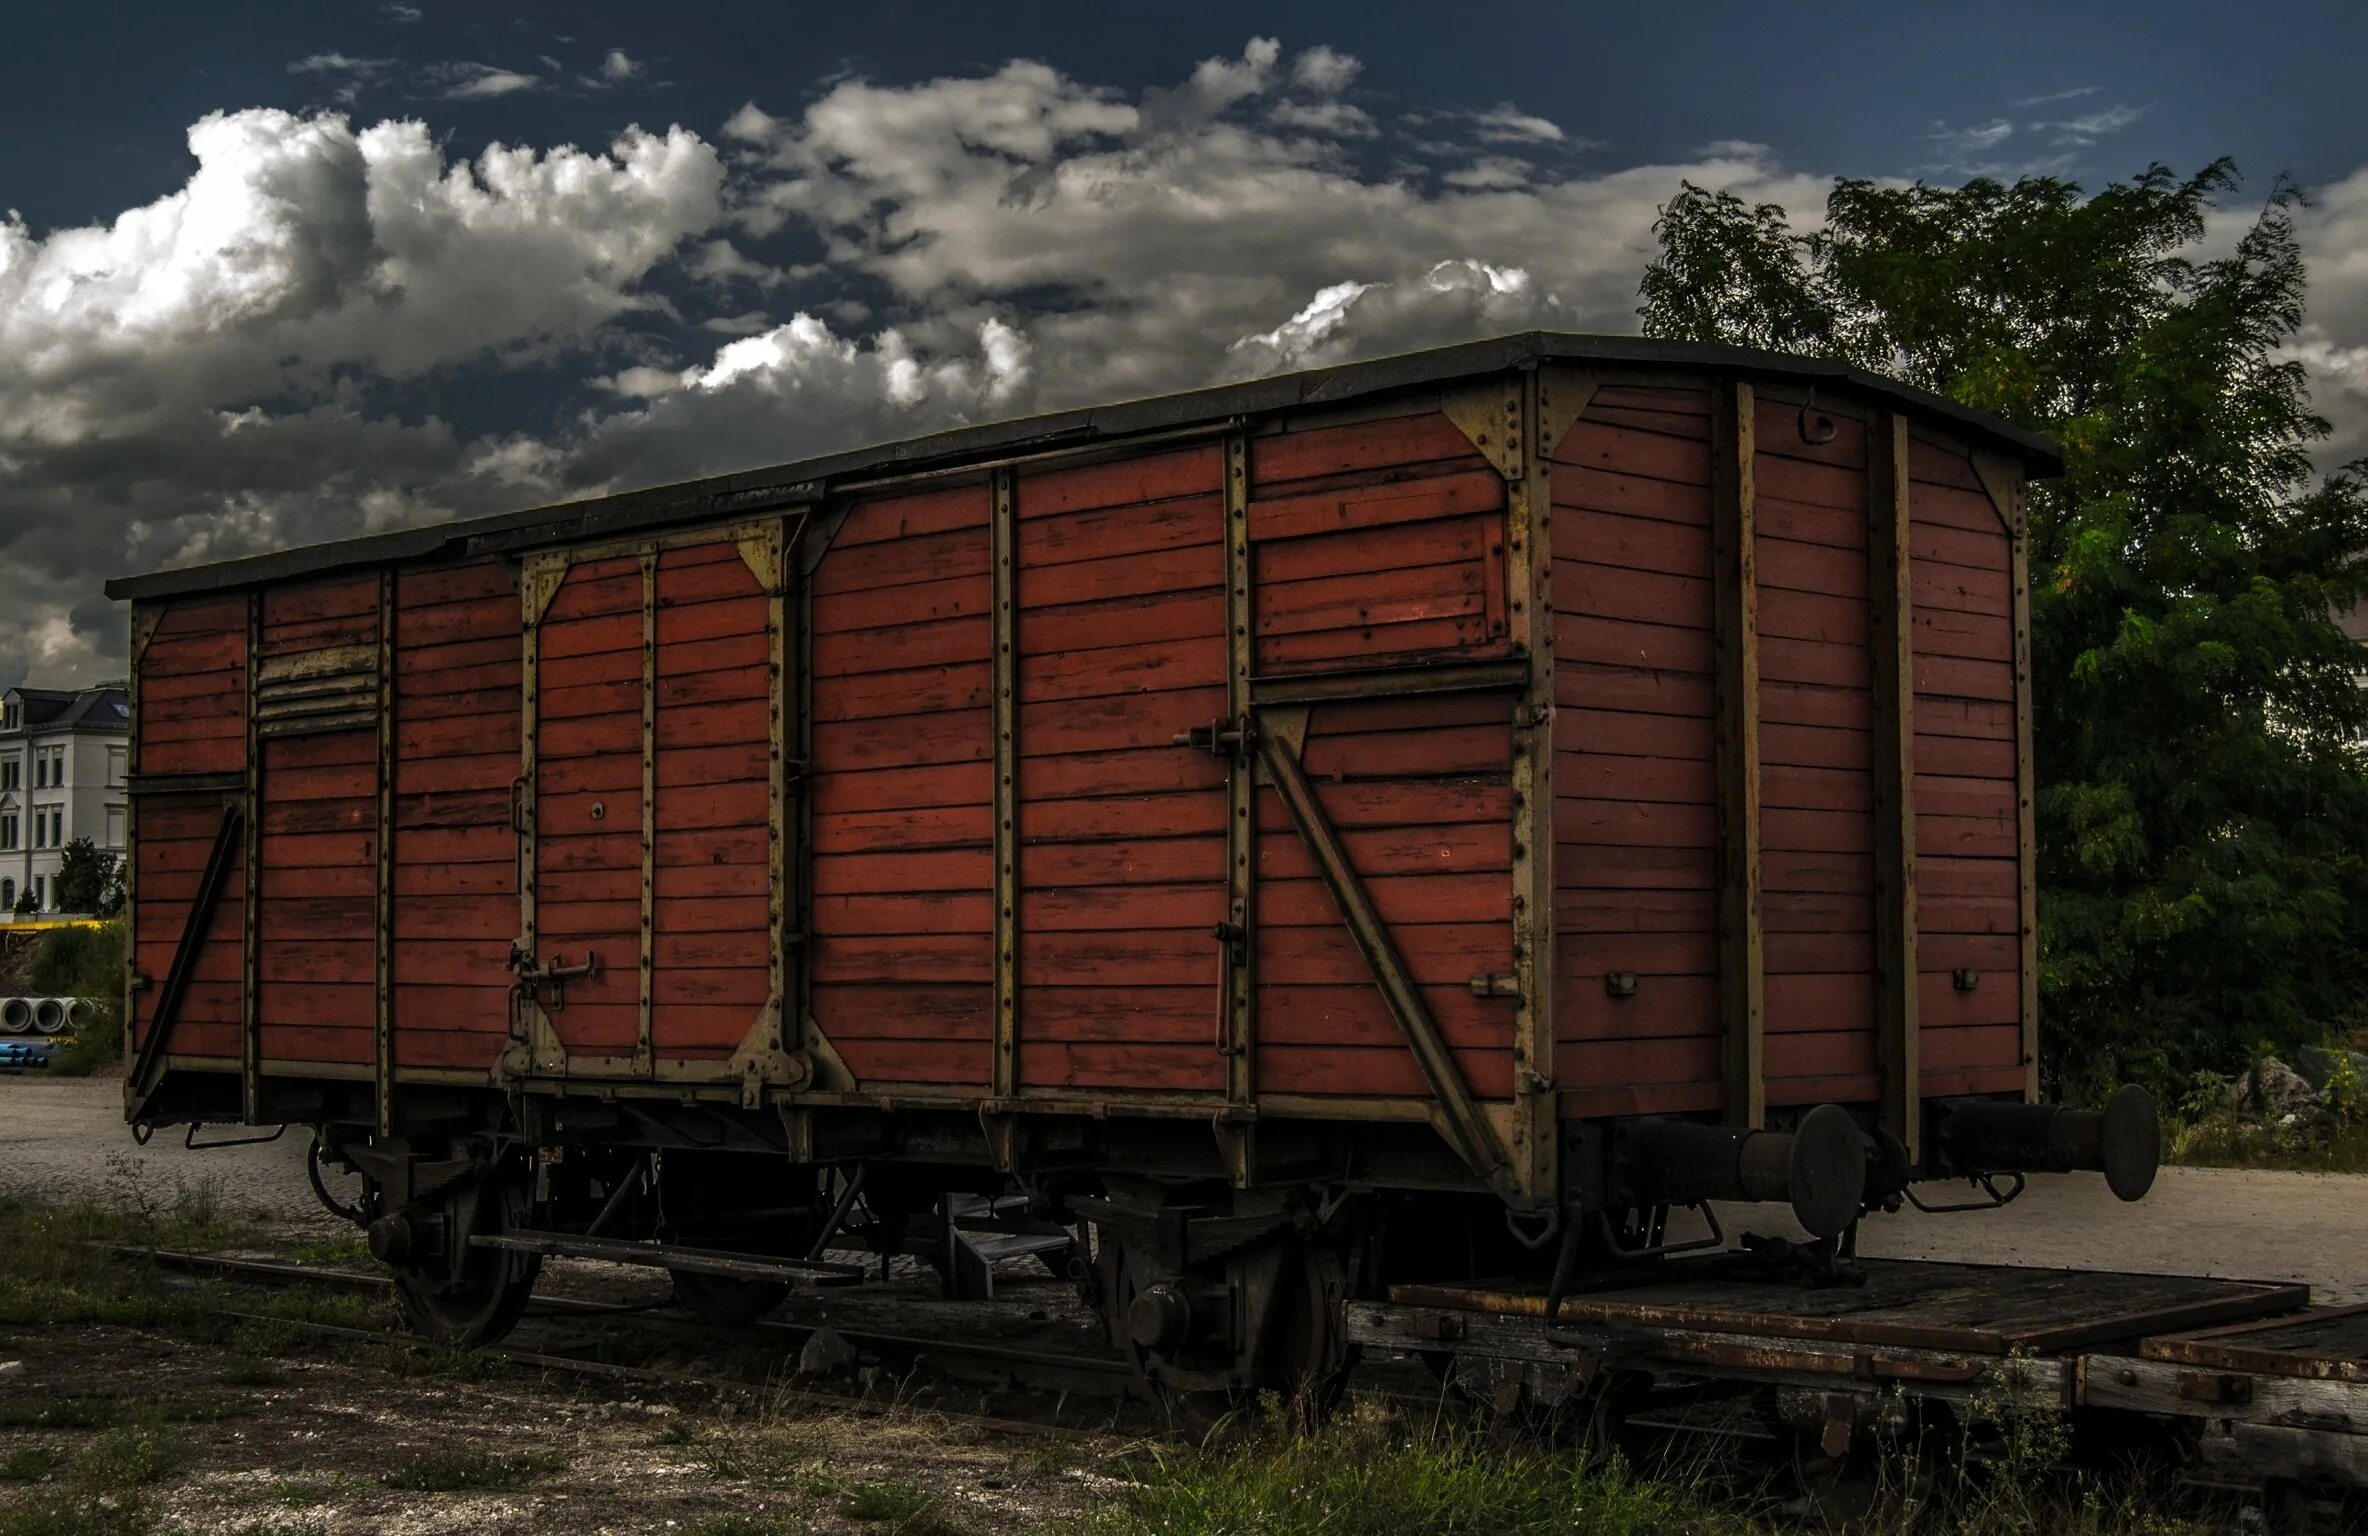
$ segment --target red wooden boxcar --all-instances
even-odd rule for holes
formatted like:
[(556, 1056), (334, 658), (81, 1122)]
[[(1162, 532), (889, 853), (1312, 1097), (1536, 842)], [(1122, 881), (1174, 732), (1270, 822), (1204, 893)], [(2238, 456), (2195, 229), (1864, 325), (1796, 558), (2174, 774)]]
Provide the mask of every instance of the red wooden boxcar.
[[(1039, 1210), (1102, 1227), (1121, 1299), (1231, 1272), (1193, 1247), (1189, 1222), (1281, 1220), (1305, 1251), (1314, 1209), (1389, 1209), (1467, 1238), (1379, 1259), (1378, 1216), (1326, 1268), (1365, 1277), (1455, 1242), (1485, 1264), (1593, 1213), (1614, 1253), (1651, 1240), (1666, 1206), (1730, 1194), (1783, 1198), (1825, 1229), (1919, 1176), (2101, 1161), (2095, 1119), (1974, 1108), (2033, 1096), (2035, 1001), (2024, 477), (2059, 467), (2046, 440), (1847, 367), (1696, 345), (1532, 335), (1128, 405), (972, 429), (748, 474), (114, 583), (131, 602), (136, 700), (130, 1113), (140, 1121), (306, 1122), (370, 1177), (374, 1243), (414, 1280), (430, 1325), (464, 1326), (570, 1223), (650, 1184), (644, 1153), (771, 1156), (817, 1202), (889, 1223), (948, 1188), (1033, 1190)], [(840, 1205), (823, 1170), (861, 1166), (865, 1198)], [(1240, 1323), (1207, 1371), (1255, 1365)]]

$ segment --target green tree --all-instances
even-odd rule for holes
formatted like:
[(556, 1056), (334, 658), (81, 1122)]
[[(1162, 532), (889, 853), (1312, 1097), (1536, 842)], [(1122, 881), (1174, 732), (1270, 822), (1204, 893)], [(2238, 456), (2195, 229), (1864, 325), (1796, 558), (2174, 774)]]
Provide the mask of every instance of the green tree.
[(70, 839), (62, 850), (59, 870), (52, 883), (52, 898), (57, 909), (66, 912), (111, 916), (123, 903), (121, 859), (98, 849), (89, 837)]
[(2368, 462), (2317, 476), (2308, 454), (2330, 429), (2311, 409), (2306, 371), (2285, 347), (2302, 323), (2305, 269), (2291, 218), (2299, 196), (2281, 182), (2220, 256), (2204, 253), (2207, 220), (2240, 185), (2225, 160), (2184, 179), (2159, 166), (2091, 195), (2055, 177), (1973, 181), (1956, 188), (1836, 182), (1821, 227), (1797, 231), (1783, 209), (1688, 185), (1661, 213), (1659, 254), (1640, 286), (1647, 333), (1837, 356), (2054, 436), (2065, 446), (2068, 474), (2035, 487), (2030, 502), (2043, 1014), (2049, 1065), (2061, 1090), (2080, 1096), (2123, 1074), (2169, 1088), (2194, 1069), (2238, 1067), (2257, 1042), (2286, 1045), (2351, 1021), (2368, 967), (2368, 786), (2360, 744), (2368, 702), (2354, 678), (2362, 657), (2333, 618), (2362, 596), (2368, 541)]

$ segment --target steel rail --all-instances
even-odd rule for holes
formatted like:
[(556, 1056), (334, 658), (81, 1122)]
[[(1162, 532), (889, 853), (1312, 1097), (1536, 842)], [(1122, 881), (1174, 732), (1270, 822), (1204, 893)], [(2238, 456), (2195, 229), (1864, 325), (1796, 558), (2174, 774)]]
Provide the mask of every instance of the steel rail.
[[(841, 1328), (834, 1325), (762, 1320), (739, 1328), (687, 1318), (652, 1316), (638, 1304), (619, 1304), (539, 1292), (531, 1304), (544, 1316), (578, 1321), (627, 1320), (665, 1331), (727, 1337), (776, 1336), (784, 1343), (802, 1344), (822, 1327), (829, 1326), (851, 1345), (897, 1356), (954, 1358), (1044, 1372), (1070, 1372), (1085, 1380), (1132, 1381), (1133, 1368), (1123, 1360), (1040, 1350), (952, 1338)], [(245, 1258), (127, 1245), (110, 1245), (113, 1252), (178, 1269), (294, 1284), (315, 1283), (355, 1289), (389, 1290), (393, 1283), (388, 1276), (284, 1261)]]

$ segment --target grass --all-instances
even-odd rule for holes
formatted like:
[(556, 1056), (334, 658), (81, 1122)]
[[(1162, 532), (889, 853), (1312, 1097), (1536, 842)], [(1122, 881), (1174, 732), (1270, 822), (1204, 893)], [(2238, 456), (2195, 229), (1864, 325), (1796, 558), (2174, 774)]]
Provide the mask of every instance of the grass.
[(739, 1512), (727, 1512), (704, 1518), (682, 1529), (685, 1536), (789, 1536), (792, 1532), (805, 1530), (804, 1525), (793, 1525), (785, 1518)]
[(289, 1252), (290, 1258), (299, 1263), (318, 1266), (359, 1263), (370, 1258), (366, 1243), (360, 1236), (341, 1236), (333, 1238), (314, 1238), (295, 1245)]
[[(295, 1349), (299, 1321), (368, 1328), (391, 1322), (392, 1301), (373, 1294), (299, 1286), (260, 1291), (165, 1272), (113, 1249), (128, 1246), (206, 1251), (251, 1244), (255, 1229), (226, 1211), (214, 1181), (145, 1182), (126, 1166), (111, 1174), (106, 1196), (94, 1202), (67, 1204), (14, 1194), (0, 1195), (0, 1325), (41, 1326), (111, 1325), (155, 1329), (231, 1346), (242, 1355), (262, 1357)], [(278, 1329), (243, 1319), (233, 1313), (279, 1319)]]
[(529, 1485), (556, 1470), (564, 1463), (557, 1455), (545, 1452), (498, 1453), (468, 1448), (429, 1453), (381, 1476), (380, 1483), (390, 1489), (420, 1492), (512, 1491)]
[(44, 1446), (25, 1446), (0, 1459), (0, 1481), (20, 1483), (36, 1483), (46, 1481), (67, 1462), (64, 1452)]
[(859, 1483), (842, 1491), (838, 1512), (848, 1520), (880, 1524), (896, 1536), (957, 1536), (962, 1529), (938, 1514), (939, 1498), (913, 1484), (893, 1481)]
[(1661, 1536), (1665, 1533), (1722, 1536), (1763, 1530), (1746, 1509), (1676, 1483), (1645, 1483), (1618, 1463), (1507, 1441), (1465, 1426), (1414, 1424), (1371, 1402), (1358, 1402), (1313, 1434), (1299, 1435), (1276, 1423), (1237, 1442), (1147, 1452), (1135, 1461), (1130, 1493), (1088, 1518), (1089, 1536), (1119, 1536), (1150, 1529), (1172, 1536), (1319, 1536), (1427, 1536), (1486, 1532), (1496, 1536)]
[[(1131, 1459), (1126, 1491), (1086, 1517), (1085, 1536), (1465, 1536), (1770, 1536), (1817, 1526), (1784, 1487), (1726, 1461), (1674, 1462), (1647, 1476), (1616, 1455), (1572, 1450), (1462, 1422), (1412, 1419), (1369, 1399), (1353, 1403), (1313, 1433), (1296, 1433), (1279, 1413), (1263, 1426), (1199, 1446), (1155, 1447)], [(1904, 1455), (1878, 1469), (1878, 1482), (1895, 1495), (1846, 1528), (1865, 1536), (2203, 1536), (2203, 1529), (2163, 1517), (2101, 1485), (2056, 1469), (2065, 1448), (2061, 1415), (2004, 1400), (1989, 1404), (1980, 1446), (1981, 1465), (1972, 1474), (1935, 1476)]]
[[(195, 1453), (180, 1430), (160, 1421), (125, 1425), (95, 1434), (70, 1455), (52, 1451), (33, 1497), (10, 1506), (0, 1517), (0, 1536), (149, 1536), (158, 1526), (150, 1494), (151, 1487), (180, 1474), (193, 1462)], [(22, 1451), (8, 1460), (12, 1468), (25, 1458)]]

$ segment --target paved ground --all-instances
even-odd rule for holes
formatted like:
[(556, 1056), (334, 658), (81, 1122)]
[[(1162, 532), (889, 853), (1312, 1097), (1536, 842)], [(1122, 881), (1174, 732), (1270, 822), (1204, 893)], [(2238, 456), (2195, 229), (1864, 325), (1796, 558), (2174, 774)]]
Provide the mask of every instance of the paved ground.
[(136, 1144), (123, 1120), (122, 1086), (113, 1078), (53, 1079), (36, 1076), (0, 1076), (0, 1190), (64, 1192), (84, 1196), (128, 1195), (134, 1186), (145, 1187), (145, 1198), (168, 1205), (180, 1188), (208, 1189), (229, 1210), (261, 1219), (275, 1226), (345, 1231), (313, 1198), (303, 1170), (310, 1139), (301, 1126), (266, 1144), (205, 1149), (204, 1141), (231, 1139), (246, 1133), (235, 1127), (211, 1127), (201, 1133), (199, 1150), (186, 1150), (181, 1131), (159, 1132), (144, 1149)]
[[(2308, 1281), (2323, 1302), (2368, 1302), (2368, 1177), (2167, 1167), (2144, 1202), (2122, 1205), (2095, 1176), (2040, 1176), (2019, 1202), (2005, 1210), (1934, 1216), (1908, 1211), (1867, 1222), (1861, 1249), (1871, 1255)], [(166, 1188), (210, 1179), (234, 1209), (257, 1211), (276, 1224), (342, 1230), (315, 1205), (302, 1175), (306, 1140), (298, 1129), (273, 1144), (190, 1153), (176, 1136), (160, 1135), (144, 1150), (135, 1146), (121, 1120), (120, 1090), (113, 1081), (0, 1078), (0, 1188), (63, 1189), (94, 1195), (139, 1179)], [(1729, 1229), (1777, 1230), (1766, 1209), (1729, 1210)]]

